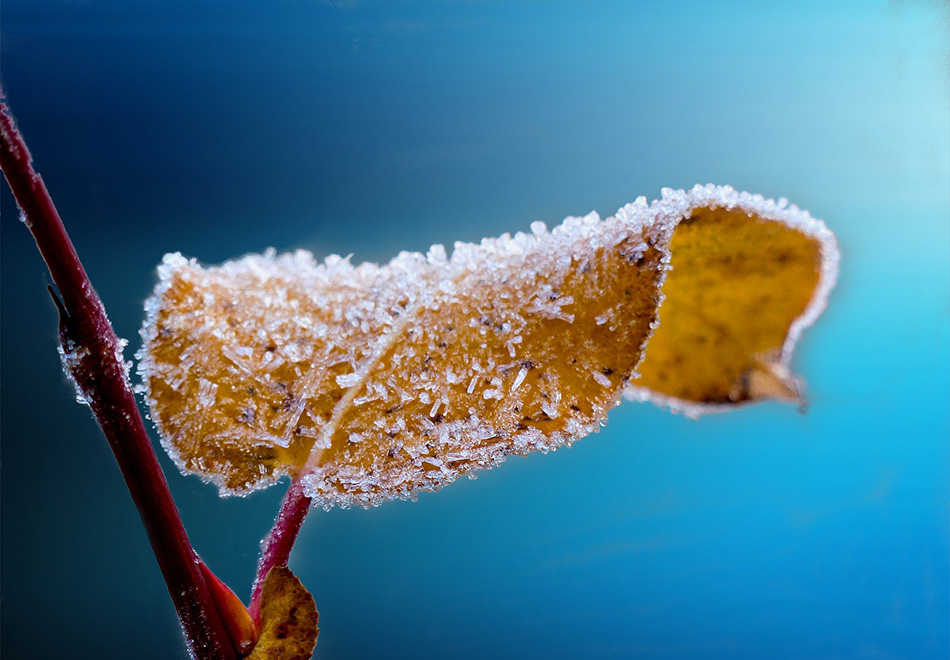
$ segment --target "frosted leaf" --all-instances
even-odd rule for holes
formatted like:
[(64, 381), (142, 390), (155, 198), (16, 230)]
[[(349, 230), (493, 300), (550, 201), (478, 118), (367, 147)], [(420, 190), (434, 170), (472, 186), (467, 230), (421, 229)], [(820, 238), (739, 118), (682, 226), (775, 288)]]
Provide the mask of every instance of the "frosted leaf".
[[(371, 505), (390, 498), (411, 499), (418, 490), (435, 489), (465, 474), (501, 463), (509, 454), (554, 450), (598, 429), (622, 394), (686, 406), (709, 403), (663, 390), (677, 356), (671, 353), (658, 369), (643, 371), (653, 381), (649, 392), (632, 388), (646, 344), (661, 318), (662, 287), (671, 264), (676, 269), (677, 248), (669, 249), (676, 225), (700, 226), (704, 210), (721, 209), (741, 217), (716, 239), (721, 244), (756, 233), (749, 226), (803, 235), (802, 247), (792, 255), (799, 271), (802, 260), (820, 275), (787, 284), (812, 301), (804, 312), (788, 318), (790, 337), (812, 320), (831, 286), (837, 255), (830, 232), (807, 214), (725, 188), (699, 187), (688, 193), (664, 191), (664, 198), (649, 207), (642, 198), (603, 221), (595, 214), (568, 220), (551, 230), (535, 222), (530, 231), (471, 244), (456, 243), (452, 255), (434, 245), (426, 255), (403, 252), (385, 266), (352, 263), (335, 255), (318, 264), (309, 253), (252, 255), (208, 269), (178, 255), (168, 255), (159, 269), (160, 282), (148, 304), (140, 366), (149, 404), (165, 446), (180, 467), (215, 482), (223, 494), (239, 494), (267, 485), (286, 473), (301, 478), (306, 491), (321, 507)], [(780, 395), (790, 379), (781, 335), (778, 353), (746, 355), (739, 388), (735, 402)], [(739, 329), (739, 337), (723, 336), (727, 345), (752, 346)]]

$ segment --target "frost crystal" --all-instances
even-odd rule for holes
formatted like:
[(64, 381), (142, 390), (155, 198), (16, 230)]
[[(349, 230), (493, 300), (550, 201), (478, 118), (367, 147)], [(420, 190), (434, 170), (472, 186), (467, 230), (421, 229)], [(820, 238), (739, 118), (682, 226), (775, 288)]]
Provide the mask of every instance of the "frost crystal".
[(74, 375), (74, 371), (79, 368), (82, 362), (90, 353), (84, 348), (76, 346), (67, 341), (65, 346), (60, 344), (57, 348), (65, 375), (74, 386), (76, 401), (82, 405), (90, 405), (90, 401), (80, 387)]

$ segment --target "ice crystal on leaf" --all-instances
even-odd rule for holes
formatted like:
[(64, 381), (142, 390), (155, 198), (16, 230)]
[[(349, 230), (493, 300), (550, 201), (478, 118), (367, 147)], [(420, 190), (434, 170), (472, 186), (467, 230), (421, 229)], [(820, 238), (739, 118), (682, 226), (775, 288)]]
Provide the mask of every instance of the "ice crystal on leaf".
[(159, 284), (148, 304), (140, 369), (150, 407), (167, 449), (181, 468), (215, 482), (224, 494), (239, 494), (265, 486), (286, 474), (302, 478), (307, 494), (323, 506), (369, 505), (439, 487), (461, 475), (498, 464), (508, 455), (557, 448), (596, 430), (621, 397), (655, 400), (694, 413), (764, 398), (798, 398), (799, 386), (787, 371), (795, 338), (821, 312), (838, 268), (834, 235), (804, 211), (724, 187), (698, 186), (689, 192), (671, 191), (649, 206), (642, 197), (604, 221), (595, 214), (566, 220), (551, 231), (537, 221), (529, 231), (472, 244), (456, 243), (450, 257), (441, 245), (425, 254), (403, 252), (386, 265), (354, 264), (334, 255), (317, 264), (309, 253), (252, 255), (208, 269), (177, 254), (167, 256), (159, 269)]

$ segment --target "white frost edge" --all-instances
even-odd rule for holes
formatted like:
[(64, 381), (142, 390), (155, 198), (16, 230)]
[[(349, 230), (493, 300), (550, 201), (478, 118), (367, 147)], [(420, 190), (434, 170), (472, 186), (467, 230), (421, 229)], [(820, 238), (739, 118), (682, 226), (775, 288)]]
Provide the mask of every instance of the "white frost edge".
[[(760, 195), (737, 191), (731, 186), (697, 185), (688, 191), (663, 188), (661, 199), (653, 202), (650, 209), (654, 214), (654, 221), (668, 227), (672, 232), (679, 223), (700, 208), (722, 208), (742, 211), (770, 221), (778, 221), (818, 241), (821, 254), (821, 269), (817, 286), (809, 303), (803, 312), (791, 324), (780, 355), (780, 367), (789, 369), (793, 352), (801, 333), (818, 319), (825, 309), (839, 272), (840, 253), (835, 235), (821, 220), (783, 198), (777, 200), (767, 199)], [(726, 412), (754, 402), (708, 404), (693, 402), (658, 393), (644, 387), (638, 387), (631, 382), (623, 390), (623, 398), (632, 401), (648, 401), (695, 420), (703, 414)]]

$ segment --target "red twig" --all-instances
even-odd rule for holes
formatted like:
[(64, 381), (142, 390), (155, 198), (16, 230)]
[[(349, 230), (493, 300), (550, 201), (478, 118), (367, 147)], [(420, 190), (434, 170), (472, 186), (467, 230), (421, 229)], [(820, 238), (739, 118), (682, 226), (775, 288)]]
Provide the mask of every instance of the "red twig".
[(20, 207), (25, 224), (32, 234), (62, 297), (62, 303), (56, 302), (60, 312), (60, 332), (65, 363), (80, 391), (88, 402), (113, 451), (133, 500), (140, 514), (180, 619), (185, 636), (194, 657), (204, 660), (234, 659), (237, 655), (203, 576), (138, 410), (122, 359), (120, 343), (86, 274), (41, 178), (33, 169), (30, 156), (0, 89), (0, 166)]
[(261, 555), (259, 559), (255, 581), (253, 586), (249, 610), (255, 621), (259, 622), (260, 612), (260, 598), (264, 579), (271, 568), (275, 566), (286, 566), (292, 548), (304, 520), (311, 506), (311, 499), (304, 494), (302, 486), (298, 480), (293, 480), (283, 498), (274, 525), (268, 534), (261, 542)]

